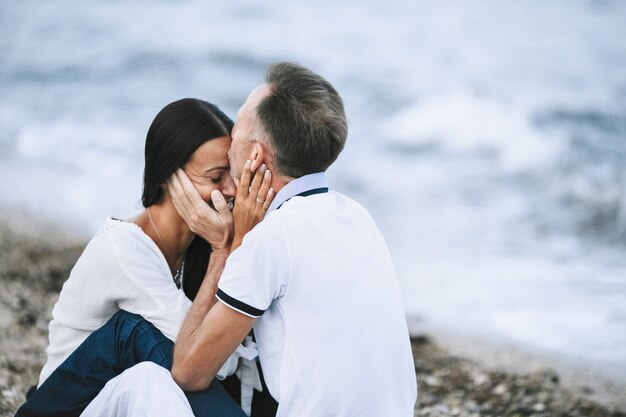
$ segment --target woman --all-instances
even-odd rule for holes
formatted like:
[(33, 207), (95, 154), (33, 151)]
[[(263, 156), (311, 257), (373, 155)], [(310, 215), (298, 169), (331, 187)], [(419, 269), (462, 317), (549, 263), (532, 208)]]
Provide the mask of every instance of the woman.
[[(61, 292), (53, 311), (49, 331), (48, 359), (40, 375), (39, 387), (28, 402), (18, 411), (18, 415), (42, 414), (35, 405), (49, 400), (59, 382), (44, 384), (49, 378), (83, 343), (121, 310), (138, 315), (156, 327), (168, 339), (175, 341), (179, 329), (204, 277), (210, 258), (211, 244), (223, 247), (232, 243), (232, 224), (225, 222), (223, 231), (215, 231), (210, 243), (193, 233), (176, 211), (167, 188), (167, 181), (179, 167), (183, 169), (205, 201), (212, 206), (211, 196), (216, 190), (232, 203), (235, 193), (235, 186), (231, 177), (227, 153), (230, 146), (233, 122), (214, 105), (195, 99), (182, 99), (168, 105), (158, 113), (148, 132), (145, 149), (145, 164), (142, 202), (145, 209), (134, 219), (127, 221), (108, 218), (100, 231), (89, 243), (73, 269)], [(261, 219), (273, 197), (269, 186), (270, 176), (266, 175), (259, 189), (259, 198), (265, 199), (262, 211), (245, 215), (245, 225), (238, 224), (238, 230), (248, 231)], [(223, 368), (219, 373), (223, 377), (235, 371)], [(234, 236), (234, 241), (240, 241), (243, 236)], [(34, 403), (29, 411), (29, 402)]]

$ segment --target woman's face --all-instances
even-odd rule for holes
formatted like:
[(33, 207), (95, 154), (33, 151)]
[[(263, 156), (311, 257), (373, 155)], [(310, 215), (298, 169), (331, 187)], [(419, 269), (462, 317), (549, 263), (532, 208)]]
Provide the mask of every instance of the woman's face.
[(230, 147), (231, 141), (230, 135), (218, 138), (212, 139), (206, 142), (197, 149), (192, 155), (190, 160), (182, 167), (199, 192), (203, 200), (212, 205), (211, 200), (211, 192), (214, 190), (219, 190), (227, 200), (235, 197), (235, 186), (232, 178), (230, 175), (230, 168), (227, 153)]

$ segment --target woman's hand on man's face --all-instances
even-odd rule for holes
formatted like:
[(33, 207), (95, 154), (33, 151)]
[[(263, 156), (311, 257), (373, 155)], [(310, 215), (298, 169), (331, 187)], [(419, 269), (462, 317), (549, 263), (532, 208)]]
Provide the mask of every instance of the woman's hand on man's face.
[(271, 174), (265, 165), (261, 165), (252, 178), (251, 163), (249, 159), (244, 166), (241, 178), (235, 182), (237, 188), (233, 212), (234, 224), (234, 234), (231, 251), (235, 249), (240, 245), (244, 235), (262, 220), (270, 205), (274, 197), (274, 192), (271, 186)]
[(167, 188), (174, 206), (181, 217), (187, 224), (192, 231), (200, 236), (210, 244), (213, 250), (229, 249), (232, 240), (233, 222), (233, 216), (229, 209), (228, 204), (221, 192), (215, 189), (210, 195), (215, 209), (211, 208), (202, 198), (196, 188), (183, 170), (179, 168), (167, 181)]

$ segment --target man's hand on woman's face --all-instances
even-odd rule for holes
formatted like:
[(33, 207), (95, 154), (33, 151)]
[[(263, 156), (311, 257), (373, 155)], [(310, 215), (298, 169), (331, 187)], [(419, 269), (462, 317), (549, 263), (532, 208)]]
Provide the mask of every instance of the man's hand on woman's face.
[[(214, 250), (227, 249), (234, 250), (240, 245), (244, 235), (263, 219), (274, 197), (274, 190), (270, 187), (272, 178), (270, 171), (262, 164), (254, 175), (251, 169), (251, 161), (247, 161), (242, 170), (242, 177), (236, 183), (237, 189), (233, 213), (230, 212), (228, 204), (221, 192), (215, 189), (211, 194), (211, 198), (214, 208), (210, 207), (202, 198), (190, 179), (182, 169), (178, 169), (167, 181), (167, 188), (173, 203), (178, 213), (192, 231), (200, 236), (208, 242)], [(234, 219), (234, 234), (233, 231), (233, 217)]]
[(167, 181), (167, 188), (177, 212), (193, 232), (199, 235), (209, 243), (213, 250), (229, 249), (232, 240), (233, 222), (233, 216), (229, 209), (228, 204), (221, 192), (216, 189), (210, 194), (214, 209), (209, 206), (202, 198), (196, 188), (183, 170), (179, 168)]
[(253, 177), (251, 167), (252, 163), (248, 159), (243, 168), (241, 178), (235, 182), (237, 188), (233, 212), (234, 222), (234, 236), (232, 244), (232, 250), (236, 249), (240, 244), (245, 234), (261, 221), (269, 208), (274, 197), (274, 192), (271, 186), (271, 173), (264, 164), (259, 167)]

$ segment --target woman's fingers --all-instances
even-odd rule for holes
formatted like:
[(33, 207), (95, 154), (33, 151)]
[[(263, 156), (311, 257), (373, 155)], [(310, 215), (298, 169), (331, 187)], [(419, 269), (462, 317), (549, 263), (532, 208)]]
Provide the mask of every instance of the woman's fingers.
[(265, 194), (259, 194), (259, 191), (263, 182), (265, 173), (268, 172), (265, 164), (262, 164), (256, 172), (252, 181), (250, 188), (249, 194), (249, 198), (258, 200), (258, 197), (261, 196), (261, 200), (264, 200)]
[(238, 181), (238, 185), (236, 195), (236, 199), (244, 199), (248, 196), (250, 184), (251, 176), (252, 175), (250, 170), (251, 162), (250, 160), (247, 160), (243, 168), (241, 177)]
[(263, 210), (263, 214), (265, 214), (268, 210), (273, 200), (275, 194), (272, 188), (269, 188), (268, 192), (267, 192), (265, 201), (262, 208)]
[[(271, 184), (271, 173), (269, 169), (266, 169), (263, 175), (262, 181), (259, 189), (256, 195), (256, 203), (262, 204), (266, 201), (267, 197)], [(262, 167), (258, 170), (261, 171)], [(260, 177), (260, 172), (258, 174)]]

